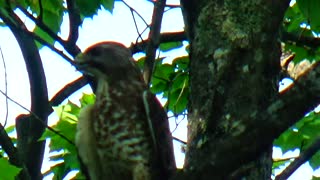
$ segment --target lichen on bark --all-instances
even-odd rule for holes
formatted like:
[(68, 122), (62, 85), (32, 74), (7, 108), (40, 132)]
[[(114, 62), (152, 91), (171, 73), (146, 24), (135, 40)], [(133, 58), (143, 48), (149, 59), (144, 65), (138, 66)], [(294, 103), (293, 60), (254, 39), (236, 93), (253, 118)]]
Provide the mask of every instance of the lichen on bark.
[[(186, 167), (196, 171), (197, 167), (201, 172), (201, 167), (209, 165), (220, 170), (219, 164), (220, 160), (214, 152), (219, 152), (219, 147), (214, 144), (224, 144), (224, 139), (238, 136), (244, 132), (250, 131), (246, 124), (246, 119), (255, 119), (260, 112), (273, 100), (277, 93), (277, 78), (280, 68), (279, 60), (280, 54), (280, 48), (277, 38), (277, 32), (284, 12), (280, 13), (274, 1), (252, 0), (236, 2), (230, 0), (212, 0), (208, 1), (200, 1), (195, 8), (199, 12), (195, 21), (188, 24), (188, 28), (192, 29), (190, 37), (191, 48), (190, 57), (190, 92), (188, 139), (189, 143), (186, 156)], [(255, 166), (255, 170), (248, 170), (249, 174), (256, 175), (258, 171), (261, 179), (270, 175), (271, 163), (271, 145), (253, 161), (247, 162), (248, 167)], [(232, 169), (230, 163), (230, 169), (214, 173), (217, 175), (238, 173), (240, 168)]]

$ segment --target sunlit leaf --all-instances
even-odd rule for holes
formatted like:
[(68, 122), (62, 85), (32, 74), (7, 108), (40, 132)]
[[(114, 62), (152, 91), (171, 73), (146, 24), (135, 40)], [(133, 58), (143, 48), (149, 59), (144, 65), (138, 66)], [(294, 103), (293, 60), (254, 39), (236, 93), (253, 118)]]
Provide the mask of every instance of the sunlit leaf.
[(299, 8), (303, 14), (310, 24), (312, 29), (317, 32), (320, 32), (320, 21), (319, 17), (320, 7), (320, 1), (318, 0), (297, 0), (296, 2)]
[(11, 125), (11, 126), (5, 128), (7, 129), (5, 129), (8, 134), (13, 132), (15, 129), (15, 125)]
[(87, 94), (83, 93), (83, 95), (81, 99), (80, 100), (81, 107), (85, 107), (85, 106), (90, 104), (94, 104), (95, 100), (95, 95), (93, 94)]
[(289, 150), (293, 150), (301, 147), (302, 144), (304, 139), (300, 132), (295, 131), (297, 130), (290, 129), (281, 134), (281, 136), (274, 141), (274, 145), (277, 147), (280, 147), (283, 153), (285, 153), (289, 151)]
[(185, 71), (188, 70), (189, 66), (189, 57), (187, 56), (183, 56), (181, 57), (175, 58), (172, 63), (175, 67), (179, 70)]
[(179, 41), (174, 42), (162, 43), (161, 42), (159, 49), (160, 47), (160, 50), (165, 52), (169, 51), (173, 49), (179, 48), (183, 46), (183, 43)]

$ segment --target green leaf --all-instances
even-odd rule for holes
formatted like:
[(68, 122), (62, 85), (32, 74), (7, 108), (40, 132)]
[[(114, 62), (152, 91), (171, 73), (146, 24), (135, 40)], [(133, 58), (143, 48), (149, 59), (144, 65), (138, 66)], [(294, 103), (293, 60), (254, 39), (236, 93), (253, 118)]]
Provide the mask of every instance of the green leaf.
[(177, 74), (177, 75), (174, 79), (171, 87), (171, 91), (172, 89), (173, 91), (179, 89), (186, 89), (189, 85), (189, 75), (186, 73), (179, 73), (181, 74)]
[(290, 128), (282, 134), (281, 134), (279, 138), (278, 138), (274, 141), (274, 145), (280, 147), (283, 153), (285, 153), (291, 150), (295, 150), (294, 149), (300, 148), (303, 143), (305, 139), (304, 138), (296, 129)]
[(62, 23), (63, 17), (63, 13), (64, 9), (63, 5), (63, 1), (53, 0), (55, 1), (50, 0), (52, 1), (43, 1), (43, 15), (42, 19), (45, 25), (46, 24), (54, 33), (58, 33), (60, 31), (60, 27)]
[[(77, 118), (80, 112), (80, 107), (68, 100), (68, 103), (54, 108), (55, 112), (59, 115), (59, 121), (51, 127), (56, 131), (60, 133), (58, 134), (49, 130), (46, 130), (42, 137), (44, 139), (50, 137), (49, 152), (55, 152), (50, 155), (50, 160), (60, 162), (52, 167), (44, 174), (47, 175), (53, 172), (54, 176), (53, 179), (62, 179), (69, 173), (74, 170), (79, 170), (80, 168), (76, 148), (74, 144), (76, 129)], [(80, 100), (81, 106), (83, 107), (89, 104), (94, 103), (95, 97), (93, 94), (84, 94)], [(76, 177), (83, 177), (80, 172)], [(64, 139), (65, 138), (73, 142), (70, 143)], [(62, 139), (61, 135), (65, 136)]]
[(95, 100), (95, 95), (93, 94), (87, 94), (83, 93), (83, 95), (81, 99), (80, 100), (81, 107), (85, 107), (85, 106), (90, 104), (94, 104)]
[(169, 110), (170, 110), (175, 114), (179, 114), (185, 111), (187, 106), (188, 101), (188, 97), (189, 93), (186, 89), (178, 89), (174, 91), (169, 93), (169, 95), (167, 103)]
[(320, 114), (318, 113), (311, 112), (306, 116), (299, 121), (291, 128), (284, 132), (279, 138), (274, 141), (274, 145), (278, 146), (282, 149), (283, 153), (288, 152), (286, 151), (297, 149), (297, 148), (301, 150), (301, 151), (309, 146), (315, 139), (317, 137), (320, 135)]
[[(41, 19), (46, 26), (49, 27), (52, 32), (58, 34), (56, 33), (60, 32), (60, 27), (62, 23), (64, 7), (63, 6), (63, 1), (61, 0), (52, 0), (48, 1), (42, 1), (42, 19)], [(33, 32), (39, 36), (47, 42), (52, 45), (54, 44), (54, 39), (50, 36), (47, 33), (37, 26), (34, 30)], [(38, 49), (39, 47), (40, 49), (43, 45), (37, 42)], [(37, 8), (36, 12), (39, 16), (40, 15), (38, 11), (38, 9)]]
[[(33, 32), (44, 40), (48, 43), (52, 45), (53, 45), (54, 41), (55, 40), (44, 31), (40, 28), (39, 27), (35, 27), (34, 31)], [(39, 50), (40, 49), (44, 46), (41, 43), (37, 42), (36, 43), (36, 44)]]
[[(51, 128), (53, 128), (61, 134), (63, 134), (65, 137), (66, 138), (71, 141), (74, 142), (75, 135), (76, 129), (76, 124), (74, 121), (70, 121), (67, 119), (60, 119), (58, 123), (54, 126)], [(58, 151), (63, 150), (61, 149), (67, 150), (72, 153), (76, 153), (76, 149), (74, 145), (75, 144), (71, 144), (65, 139), (55, 133), (51, 132), (51, 139), (49, 147), (50, 147), (50, 152), (54, 151)]]
[(80, 172), (79, 171), (73, 179), (77, 180), (77, 179), (81, 180), (79, 179), (85, 179), (85, 176)]
[(315, 54), (314, 49), (312, 49), (308, 47), (305, 46), (303, 47), (291, 44), (286, 44), (285, 47), (286, 50), (290, 50), (291, 52), (295, 53), (295, 56), (293, 60), (296, 64), (297, 63), (305, 59), (311, 60), (315, 59)]
[(76, 131), (76, 127), (77, 117), (80, 111), (79, 107), (73, 103), (69, 101), (66, 105), (62, 105), (54, 108), (55, 112), (57, 112), (60, 118), (56, 125), (53, 125), (51, 128), (58, 132), (59, 134), (50, 130), (46, 130), (45, 132), (40, 139), (44, 139), (49, 138), (51, 139), (49, 146), (50, 148), (50, 152), (54, 151), (58, 151), (62, 150), (73, 153), (76, 153), (76, 149), (74, 145), (69, 143), (68, 140), (72, 142), (73, 144), (74, 140)]
[(80, 14), (85, 17), (89, 17), (92, 18), (93, 16), (97, 14), (97, 12), (100, 8), (100, 0), (77, 0), (75, 1), (80, 11)]
[(136, 62), (137, 67), (138, 66), (141, 71), (143, 70), (145, 61), (145, 57), (143, 57), (139, 58)]
[(152, 86), (150, 88), (151, 92), (155, 94), (159, 94), (163, 92), (164, 91), (168, 90), (169, 87), (167, 82), (166, 81), (162, 81), (160, 78), (160, 80), (155, 78), (152, 78)]
[(310, 166), (314, 169), (312, 170), (315, 170), (319, 168), (320, 166), (320, 154), (318, 151), (309, 161)]
[(189, 67), (189, 57), (187, 56), (181, 56), (183, 57), (178, 57), (173, 60), (172, 63), (177, 70), (187, 71)]
[(56, 180), (60, 180), (64, 178), (71, 170), (70, 167), (66, 166), (66, 164), (64, 163), (60, 163), (58, 164), (57, 164), (51, 168), (52, 172), (54, 172), (54, 176), (53, 179)]
[(71, 168), (69, 169), (76, 170), (80, 169), (80, 165), (79, 163), (77, 154), (73, 154), (69, 153), (64, 156), (64, 161), (67, 166)]
[(302, 136), (304, 140), (302, 149), (308, 146), (314, 141), (315, 141), (318, 136), (320, 136), (320, 114), (318, 113), (311, 112), (301, 120), (300, 121), (296, 123), (295, 127), (299, 128), (298, 129), (298, 134), (299, 132), (301, 137)]
[(5, 129), (8, 134), (14, 132), (15, 128), (15, 125), (12, 125), (10, 126)]
[(26, 8), (27, 7), (27, 3), (26, 0), (16, 0), (15, 2), (22, 7)]
[(320, 177), (312, 176), (312, 180), (320, 180)]
[(177, 41), (175, 42), (161, 43), (159, 47), (161, 51), (165, 52), (169, 51), (173, 49), (179, 48), (183, 46), (183, 43), (181, 41)]
[(17, 167), (10, 164), (7, 159), (3, 158), (0, 158), (0, 171), (1, 169), (0, 178), (2, 180), (14, 180), (15, 178), (19, 173), (21, 169), (22, 168), (17, 168)]
[(320, 30), (320, 21), (319, 17), (320, 7), (320, 1), (318, 0), (297, 0), (296, 2), (298, 6), (302, 13), (308, 21), (310, 23), (312, 30), (319, 32)]
[(174, 67), (170, 64), (163, 64), (159, 66), (158, 65), (156, 69), (155, 68), (154, 77), (157, 78), (165, 80), (170, 80), (174, 75)]
[(101, 3), (103, 7), (107, 10), (112, 13), (114, 6), (114, 0), (101, 0)]
[(284, 24), (287, 32), (299, 33), (302, 31), (301, 24), (305, 23), (305, 19), (300, 10), (296, 4), (293, 4), (295, 5), (289, 7), (286, 12), (285, 15), (284, 20)]
[(152, 84), (151, 89), (152, 92), (156, 94), (161, 93), (167, 90), (168, 90), (170, 81), (174, 75), (174, 67), (170, 64), (157, 64), (156, 67), (152, 77), (151, 84)]

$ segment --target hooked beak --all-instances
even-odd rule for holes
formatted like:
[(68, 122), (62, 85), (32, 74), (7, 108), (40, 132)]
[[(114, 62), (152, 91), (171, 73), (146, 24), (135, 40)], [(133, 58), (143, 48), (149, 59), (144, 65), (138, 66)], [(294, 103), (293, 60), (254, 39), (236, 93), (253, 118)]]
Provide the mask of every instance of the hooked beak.
[(88, 62), (87, 59), (83, 53), (79, 53), (75, 58), (74, 62), (74, 66), (75, 66), (77, 70), (83, 72), (86, 68), (88, 66)]

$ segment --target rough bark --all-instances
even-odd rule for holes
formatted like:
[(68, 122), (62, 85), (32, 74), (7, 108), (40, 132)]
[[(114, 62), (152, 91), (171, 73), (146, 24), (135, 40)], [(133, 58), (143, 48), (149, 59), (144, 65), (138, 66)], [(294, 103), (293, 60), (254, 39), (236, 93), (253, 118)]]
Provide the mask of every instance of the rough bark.
[[(280, 57), (281, 51), (278, 39), (278, 31), (285, 11), (290, 1), (276, 1), (252, 0), (237, 2), (231, 0), (219, 1), (221, 0), (182, 1), (183, 11), (190, 43), (190, 92), (188, 139), (188, 145), (185, 164), (186, 170), (197, 176), (198, 179), (206, 179), (210, 176), (219, 179), (245, 177), (249, 179), (270, 179), (272, 162), (271, 156), (272, 148), (272, 140), (267, 141), (262, 151), (254, 145), (238, 142), (229, 145), (225, 140), (232, 142), (243, 135), (247, 131), (251, 131), (249, 122), (258, 122), (261, 114), (271, 103), (277, 99), (278, 89), (277, 85), (280, 68)], [(223, 156), (222, 150), (231, 151), (224, 153), (230, 156), (221, 162), (218, 156)], [(264, 140), (252, 137), (251, 144)], [(247, 158), (246, 152), (252, 152), (252, 158)]]

